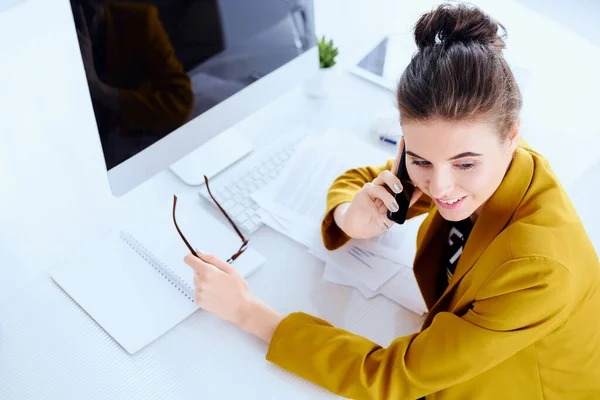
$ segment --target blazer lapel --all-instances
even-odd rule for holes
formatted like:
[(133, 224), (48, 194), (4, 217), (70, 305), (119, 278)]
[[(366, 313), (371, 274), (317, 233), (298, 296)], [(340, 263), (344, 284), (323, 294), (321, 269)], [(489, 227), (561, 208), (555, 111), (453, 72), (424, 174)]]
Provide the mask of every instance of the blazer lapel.
[[(469, 270), (473, 267), (476, 262), (489, 245), (507, 225), (526, 193), (533, 177), (534, 164), (531, 156), (524, 148), (518, 147), (511, 165), (499, 187), (487, 201), (474, 225), (461, 255), (454, 274), (449, 285), (430, 310), (423, 329), (430, 323), (444, 297), (448, 295)], [(441, 220), (436, 225), (432, 224), (424, 238), (415, 260), (415, 276), (418, 270), (433, 269), (441, 270), (441, 253), (437, 264), (428, 264), (432, 257), (431, 253), (435, 251), (440, 253), (446, 238), (440, 237), (435, 239), (441, 243), (437, 245), (433, 244), (432, 239), (436, 234), (433, 230), (440, 232), (442, 219), (437, 209), (433, 218)], [(430, 290), (437, 288), (437, 280), (431, 281), (434, 277), (431, 273), (426, 277), (424, 273), (419, 272), (427, 281), (429, 289), (423, 295), (429, 307), (426, 296), (430, 298)]]
[(427, 307), (431, 310), (439, 297), (437, 285), (441, 268), (436, 268), (435, 265), (441, 265), (442, 258), (444, 227), (444, 220), (435, 208), (423, 222), (422, 228), (419, 232), (419, 236), (424, 235), (417, 238), (418, 247), (413, 265), (414, 274)]

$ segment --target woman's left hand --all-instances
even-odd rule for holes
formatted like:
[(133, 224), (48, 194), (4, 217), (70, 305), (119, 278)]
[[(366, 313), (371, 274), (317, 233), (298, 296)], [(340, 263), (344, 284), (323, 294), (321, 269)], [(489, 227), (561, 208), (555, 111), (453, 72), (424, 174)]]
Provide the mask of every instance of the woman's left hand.
[(241, 326), (248, 308), (253, 301), (253, 297), (245, 280), (233, 266), (221, 260), (215, 256), (198, 253), (198, 258), (189, 253), (184, 259), (185, 263), (194, 269), (195, 301), (199, 307), (225, 320)]

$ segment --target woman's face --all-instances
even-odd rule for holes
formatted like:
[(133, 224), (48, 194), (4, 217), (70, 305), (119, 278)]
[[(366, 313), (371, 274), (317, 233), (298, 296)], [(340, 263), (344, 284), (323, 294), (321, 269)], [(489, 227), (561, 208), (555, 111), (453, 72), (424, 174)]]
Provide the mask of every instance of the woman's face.
[(472, 215), (477, 216), (482, 207), (499, 186), (505, 174), (518, 142), (518, 126), (506, 140), (502, 140), (492, 124), (482, 121), (467, 121), (454, 122), (439, 120), (432, 120), (425, 122), (402, 123), (402, 127), (405, 141), (407, 170), (414, 184), (434, 200), (441, 215), (445, 220), (456, 221), (466, 219)]

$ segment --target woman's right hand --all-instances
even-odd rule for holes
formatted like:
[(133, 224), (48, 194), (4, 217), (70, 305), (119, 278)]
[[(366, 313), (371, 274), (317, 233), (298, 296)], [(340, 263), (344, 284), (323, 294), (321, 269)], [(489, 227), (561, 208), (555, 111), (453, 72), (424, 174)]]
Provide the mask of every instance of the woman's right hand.
[[(387, 218), (387, 210), (394, 212), (398, 210), (398, 205), (392, 193), (400, 193), (403, 189), (400, 181), (395, 174), (397, 170), (404, 143), (402, 139), (399, 148), (399, 153), (393, 165), (392, 170), (384, 170), (371, 182), (365, 183), (363, 187), (353, 198), (352, 202), (339, 205), (334, 212), (334, 219), (337, 225), (350, 237), (360, 239), (366, 239), (379, 236), (389, 229), (394, 222)], [(420, 198), (422, 192), (416, 185), (409, 205), (411, 206)]]

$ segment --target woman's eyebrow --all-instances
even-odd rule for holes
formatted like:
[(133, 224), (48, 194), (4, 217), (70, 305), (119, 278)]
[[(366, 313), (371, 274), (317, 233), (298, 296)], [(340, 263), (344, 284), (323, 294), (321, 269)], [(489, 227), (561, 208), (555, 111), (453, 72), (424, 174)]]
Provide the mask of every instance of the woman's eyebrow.
[(454, 160), (465, 157), (475, 157), (483, 155), (478, 153), (472, 152), (463, 152), (449, 159), (450, 160)]
[[(478, 153), (472, 152), (464, 152), (450, 158), (449, 160), (454, 160), (465, 157), (475, 157), (483, 155)], [(427, 161), (426, 159), (410, 151), (406, 151), (406, 155), (407, 154), (413, 157), (421, 159)]]

